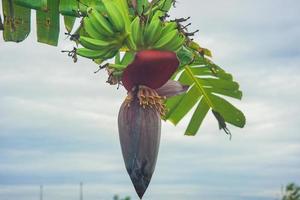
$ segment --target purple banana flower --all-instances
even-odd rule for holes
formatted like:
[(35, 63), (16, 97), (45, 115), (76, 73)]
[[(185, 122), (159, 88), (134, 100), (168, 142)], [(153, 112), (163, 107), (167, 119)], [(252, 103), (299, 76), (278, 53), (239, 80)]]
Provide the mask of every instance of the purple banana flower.
[(160, 141), (161, 133), (161, 116), (165, 115), (166, 109), (164, 102), (166, 98), (180, 94), (186, 91), (188, 87), (182, 85), (178, 82), (169, 80), (180, 65), (175, 53), (167, 51), (144, 50), (137, 53), (133, 62), (123, 71), (122, 82), (124, 86), (128, 91), (128, 95), (122, 105), (119, 112), (118, 121), (119, 134), (123, 157), (127, 171), (139, 197), (142, 198), (150, 182), (156, 164)]

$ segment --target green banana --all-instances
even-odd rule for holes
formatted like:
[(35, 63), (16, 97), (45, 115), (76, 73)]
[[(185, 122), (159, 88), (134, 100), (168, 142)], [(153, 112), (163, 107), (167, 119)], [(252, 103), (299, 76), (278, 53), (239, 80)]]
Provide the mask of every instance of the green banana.
[(95, 39), (88, 37), (80, 36), (79, 41), (82, 46), (89, 49), (94, 50), (102, 50), (106, 48), (107, 48), (111, 49), (115, 47), (116, 48), (120, 47), (121, 45), (118, 40), (107, 41)]
[(84, 57), (92, 59), (102, 59), (103, 55), (104, 56), (109, 52), (112, 50), (107, 49), (103, 50), (99, 51), (101, 50), (94, 51), (96, 50), (92, 50), (85, 48), (79, 48), (76, 50), (76, 54), (81, 56)]
[(179, 34), (177, 30), (174, 30), (166, 34), (162, 37), (155, 43), (153, 47), (155, 48), (153, 49), (160, 49), (165, 47), (168, 43), (172, 42), (172, 40), (176, 39), (177, 36), (178, 38), (178, 34)]
[(135, 43), (136, 47), (139, 48), (143, 46), (144, 44), (143, 39), (143, 35), (144, 29), (143, 31), (143, 26), (140, 22), (140, 19), (138, 15), (132, 22), (131, 25), (131, 35), (133, 43)]
[[(84, 24), (82, 20), (79, 26), (80, 27), (76, 27), (78, 28), (74, 31), (73, 35), (88, 36), (89, 36), (84, 27)], [(77, 43), (76, 39), (75, 40)]]
[(173, 47), (172, 45), (172, 50), (176, 52), (177, 51), (184, 45), (186, 41), (186, 37), (184, 36), (180, 36), (180, 40), (179, 38), (176, 45), (175, 43)]
[(128, 3), (127, 0), (115, 0), (115, 2), (119, 7), (120, 5), (121, 12), (123, 15), (123, 20), (124, 18), (126, 32), (130, 32), (130, 25), (131, 21), (129, 17), (130, 16), (129, 11)]
[(105, 17), (95, 9), (91, 8), (88, 8), (87, 13), (91, 23), (96, 30), (98, 32), (104, 36), (106, 36), (111, 37), (114, 33), (114, 32), (111, 25)]
[(116, 31), (120, 32), (124, 32), (125, 30), (125, 23), (121, 8), (120, 9), (120, 5), (117, 5), (113, 2), (115, 1), (107, 0), (103, 0), (104, 7), (105, 7), (109, 18), (108, 18), (112, 24)]
[(176, 52), (183, 44), (185, 40), (185, 37), (182, 35), (176, 35), (176, 37), (174, 38), (168, 43), (160, 47), (160, 50), (162, 50), (175, 51)]
[(162, 30), (162, 24), (160, 20), (155, 18), (156, 19), (152, 19), (150, 23), (145, 29), (144, 39), (146, 44), (150, 46), (158, 41), (161, 36)]
[(103, 58), (104, 60), (112, 58), (115, 56), (116, 56), (116, 55), (119, 51), (114, 49), (109, 51), (104, 55), (103, 54)]
[(117, 64), (109, 64), (109, 68), (110, 68), (121, 71), (122, 70), (126, 69), (127, 65)]
[(166, 33), (167, 34), (173, 30), (176, 30), (178, 26), (176, 22), (169, 22), (165, 23), (165, 25), (162, 31), (162, 35), (163, 37)]
[(83, 20), (83, 25), (84, 29), (90, 37), (97, 39), (103, 39), (106, 37), (102, 37), (104, 36), (98, 32), (92, 24), (89, 18), (88, 17), (84, 17)]
[(165, 13), (162, 11), (157, 11), (149, 13), (152, 15), (149, 15), (149, 17), (151, 20), (155, 19), (159, 19), (163, 16), (164, 16)]
[(125, 40), (125, 44), (128, 48), (129, 49), (135, 51), (137, 50), (136, 44), (134, 42), (132, 37), (130, 36), (126, 38), (128, 39)]

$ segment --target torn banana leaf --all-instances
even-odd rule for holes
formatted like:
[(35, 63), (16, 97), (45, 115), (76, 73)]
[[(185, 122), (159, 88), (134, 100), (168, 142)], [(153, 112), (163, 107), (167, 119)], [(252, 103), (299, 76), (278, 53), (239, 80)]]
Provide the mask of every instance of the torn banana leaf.
[(26, 39), (30, 32), (30, 20), (31, 10), (27, 8), (22, 7), (15, 4), (13, 0), (2, 0), (3, 16), (4, 14), (3, 25), (3, 30), (4, 28), (3, 35), (4, 41), (7, 41), (20, 42)]

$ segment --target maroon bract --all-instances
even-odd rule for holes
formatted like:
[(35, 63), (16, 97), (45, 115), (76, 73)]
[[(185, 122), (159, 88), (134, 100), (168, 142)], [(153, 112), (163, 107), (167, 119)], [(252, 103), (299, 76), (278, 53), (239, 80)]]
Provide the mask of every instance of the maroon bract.
[(123, 74), (122, 81), (125, 88), (129, 91), (135, 86), (140, 85), (148, 86), (153, 89), (157, 89), (166, 83), (178, 68), (179, 62), (175, 53), (174, 52), (166, 51), (149, 50), (145, 50), (137, 53), (134, 60), (126, 69)]

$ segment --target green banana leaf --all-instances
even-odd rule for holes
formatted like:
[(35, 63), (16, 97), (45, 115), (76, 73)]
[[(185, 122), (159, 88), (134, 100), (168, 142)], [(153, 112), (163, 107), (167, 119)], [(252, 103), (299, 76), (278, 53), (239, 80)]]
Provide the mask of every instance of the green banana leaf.
[(3, 30), (4, 28), (3, 35), (4, 41), (8, 41), (19, 42), (23, 41), (29, 34), (30, 32), (30, 17), (31, 13), (30, 9), (19, 6), (15, 4), (13, 0), (2, 0), (2, 6), (4, 18), (3, 25), (1, 21), (1, 25)]
[(81, 15), (85, 15), (88, 7), (92, 7), (95, 8), (100, 11), (104, 11), (104, 6), (102, 2), (102, 0), (79, 0), (81, 1), (75, 0), (60, 0), (59, 12), (63, 15), (69, 16), (78, 17)]
[(178, 54), (181, 61), (181, 69), (172, 79), (179, 81), (184, 85), (188, 85), (189, 89), (185, 94), (168, 99), (166, 103), (168, 110), (165, 119), (170, 121), (176, 126), (195, 106), (196, 108), (185, 132), (186, 135), (195, 135), (198, 131), (203, 121), (209, 110), (212, 110), (218, 121), (221, 128), (227, 130), (225, 122), (241, 128), (245, 125), (246, 120), (244, 114), (230, 103), (223, 97), (229, 97), (237, 99), (242, 99), (242, 93), (239, 89), (239, 84), (233, 80), (233, 76), (214, 64), (206, 58), (199, 55), (195, 58), (193, 53), (186, 49), (182, 49)]
[(79, 7), (79, 2), (76, 0), (60, 0), (59, 11), (62, 15), (71, 16), (73, 16), (74, 17), (79, 15), (78, 11)]
[[(3, 35), (4, 41), (20, 42), (26, 39), (30, 32), (31, 9), (36, 9), (37, 32), (38, 42), (47, 44), (57, 46), (58, 42), (59, 28), (60, 27), (59, 22), (60, 15), (59, 14), (59, 0), (2, 0), (3, 16), (4, 16), (3, 29), (4, 27)], [(68, 21), (66, 25), (69, 33), (69, 30), (73, 28), (70, 26), (73, 24)]]
[(15, 3), (20, 6), (34, 9), (38, 10), (47, 11), (48, 5), (47, 0), (14, 0)]
[(59, 0), (48, 0), (47, 5), (47, 11), (38, 10), (36, 11), (37, 31), (38, 42), (39, 42), (55, 46), (57, 46), (59, 37), (59, 29), (60, 31), (59, 19), (60, 15), (59, 14)]
[[(37, 37), (38, 42), (44, 43), (50, 45), (57, 46), (59, 38), (60, 25), (59, 22), (60, 14), (64, 16), (64, 22), (67, 32), (70, 33), (73, 29), (76, 17), (80, 17), (86, 15), (86, 11), (88, 7), (93, 7), (100, 11), (104, 11), (102, 0), (30, 0), (2, 0), (3, 14), (3, 24), (0, 18), (0, 31), (3, 30), (3, 37), (5, 41), (21, 42), (26, 39), (30, 32), (31, 8), (37, 11), (36, 17), (37, 17)], [(1, 19), (1, 13), (0, 16)]]
[(60, 26), (60, 14), (64, 16), (64, 22), (67, 32), (70, 33), (73, 29), (76, 18), (86, 14), (87, 7), (91, 6), (95, 7), (100, 10), (103, 10), (103, 6), (101, 0), (30, 0), (2, 0), (3, 16), (3, 24), (2, 22), (2, 18), (0, 13), (0, 28), (3, 32), (4, 41), (20, 42), (26, 39), (30, 32), (31, 9), (36, 10), (37, 32), (37, 37), (38, 42), (44, 43), (50, 45), (57, 46), (59, 38)]

